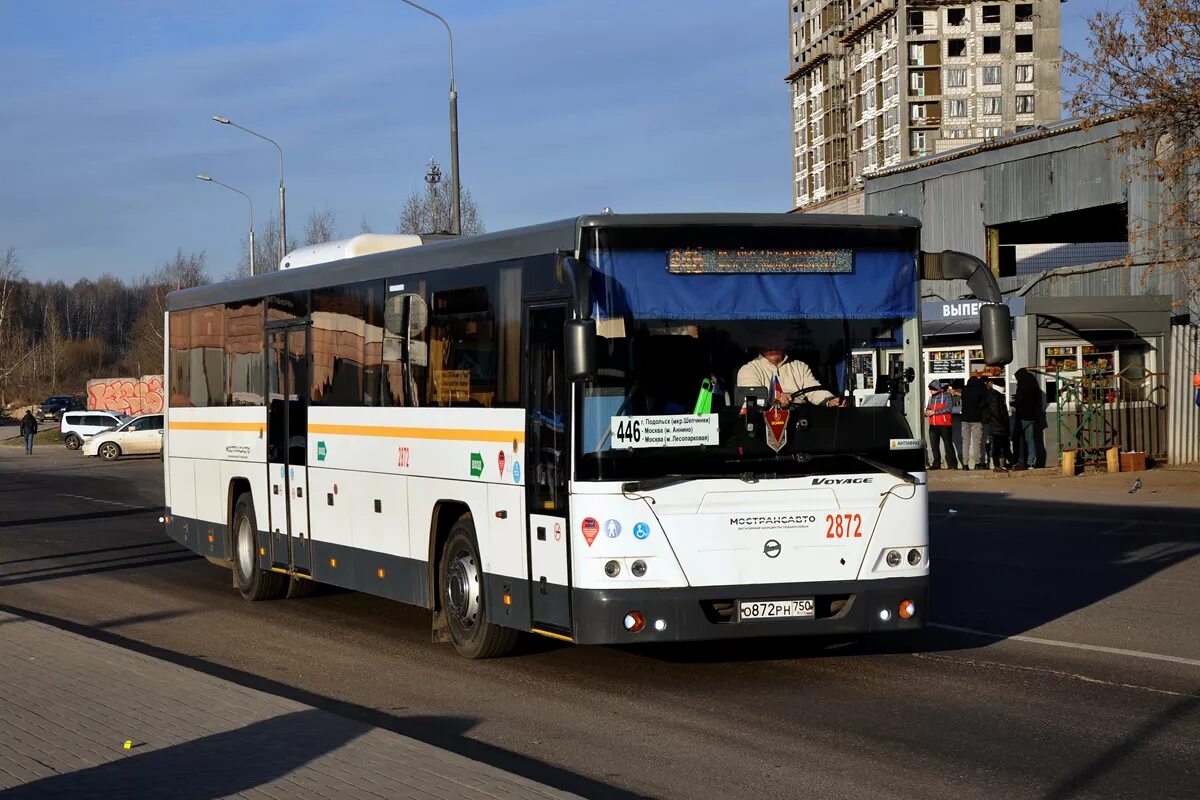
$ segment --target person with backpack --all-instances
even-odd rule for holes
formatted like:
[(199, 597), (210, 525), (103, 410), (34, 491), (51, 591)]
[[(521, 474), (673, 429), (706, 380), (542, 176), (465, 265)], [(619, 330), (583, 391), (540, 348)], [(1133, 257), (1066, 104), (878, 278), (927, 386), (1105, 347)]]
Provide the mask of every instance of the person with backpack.
[(36, 420), (32, 415), (31, 411), (27, 410), (25, 415), (22, 419), (20, 425), (20, 433), (24, 439), (26, 454), (31, 456), (32, 452), (34, 437), (38, 431), (38, 426)]
[(953, 442), (953, 409), (954, 399), (939, 380), (932, 380), (928, 387), (930, 393), (925, 412), (928, 421), (930, 445), (932, 453), (932, 463), (928, 469), (933, 470), (940, 469), (942, 460), (941, 451), (943, 443), (945, 447), (947, 468), (955, 471), (958, 467)]
[(984, 385), (986, 393), (982, 400), (981, 421), (991, 439), (991, 453), (994, 472), (1007, 472), (1006, 463), (1009, 458), (1009, 415), (1003, 389), (996, 386), (995, 382), (984, 380)]

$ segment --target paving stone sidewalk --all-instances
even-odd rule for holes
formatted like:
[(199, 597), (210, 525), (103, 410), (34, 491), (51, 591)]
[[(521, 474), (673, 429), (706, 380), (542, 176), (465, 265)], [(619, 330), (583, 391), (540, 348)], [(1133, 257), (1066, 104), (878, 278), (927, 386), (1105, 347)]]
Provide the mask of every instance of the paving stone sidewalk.
[(0, 800), (27, 798), (249, 798), (268, 800), (315, 798), (491, 798), (513, 800), (575, 797), (488, 765), (392, 732), (21, 617), (0, 612)]

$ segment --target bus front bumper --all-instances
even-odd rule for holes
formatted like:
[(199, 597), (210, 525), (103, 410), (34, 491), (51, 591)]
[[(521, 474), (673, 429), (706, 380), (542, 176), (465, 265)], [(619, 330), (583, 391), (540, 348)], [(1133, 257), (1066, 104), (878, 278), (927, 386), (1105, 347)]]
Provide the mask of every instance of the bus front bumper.
[[(575, 641), (580, 644), (621, 644), (810, 635), (846, 634), (913, 630), (923, 627), (928, 616), (929, 575), (910, 577), (846, 582), (767, 584), (732, 586), (604, 590), (572, 589), (572, 601)], [(759, 600), (814, 599), (814, 616), (764, 619), (740, 619), (740, 603)], [(636, 620), (635, 611), (644, 623), (638, 632), (626, 629), (627, 615)]]

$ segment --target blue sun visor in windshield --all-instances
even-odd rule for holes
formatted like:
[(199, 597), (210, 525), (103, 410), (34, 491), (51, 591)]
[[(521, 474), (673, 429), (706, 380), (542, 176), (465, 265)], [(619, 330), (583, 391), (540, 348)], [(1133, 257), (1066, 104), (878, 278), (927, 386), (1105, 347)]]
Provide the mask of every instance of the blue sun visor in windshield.
[(762, 320), (819, 319), (874, 319), (916, 315), (915, 253), (898, 249), (857, 249), (790, 260), (777, 254), (720, 253), (716, 256), (658, 249), (602, 249), (593, 263), (594, 312), (599, 319), (631, 317), (643, 319), (758, 319)]

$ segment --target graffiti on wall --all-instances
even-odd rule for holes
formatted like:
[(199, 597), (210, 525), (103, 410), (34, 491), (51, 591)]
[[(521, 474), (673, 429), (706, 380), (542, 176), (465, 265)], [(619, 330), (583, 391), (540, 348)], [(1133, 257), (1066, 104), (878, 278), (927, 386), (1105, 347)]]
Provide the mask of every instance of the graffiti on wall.
[(115, 378), (90, 380), (87, 385), (87, 410), (107, 410), (132, 415), (162, 412), (164, 407), (163, 376), (144, 376), (140, 378)]

